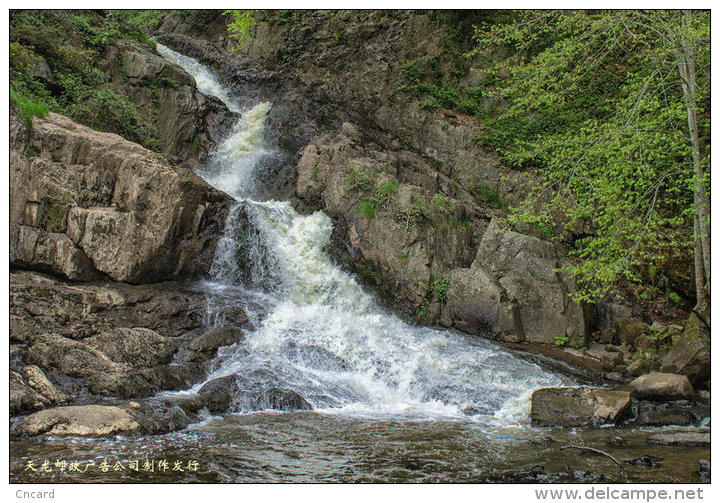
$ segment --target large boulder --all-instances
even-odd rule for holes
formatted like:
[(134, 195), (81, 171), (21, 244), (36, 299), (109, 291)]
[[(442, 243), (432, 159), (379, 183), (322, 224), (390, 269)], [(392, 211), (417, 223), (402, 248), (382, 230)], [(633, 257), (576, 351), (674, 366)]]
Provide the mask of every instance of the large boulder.
[(558, 425), (575, 426), (614, 424), (626, 418), (631, 408), (631, 393), (626, 391), (614, 391), (584, 387), (577, 388), (545, 388), (537, 390), (532, 394), (530, 417), (533, 425), (540, 426)]
[(57, 407), (37, 412), (18, 420), (12, 427), (12, 433), (16, 435), (26, 435), (31, 436), (44, 435), (101, 436), (137, 433), (140, 429), (140, 424), (126, 411), (116, 406), (87, 405), (85, 406), (77, 406)]
[(581, 306), (567, 298), (575, 287), (571, 279), (556, 272), (564, 265), (552, 244), (537, 238), (502, 228), (498, 219), (493, 219), (485, 231), (468, 273), (453, 270), (449, 278), (456, 278), (457, 290), (451, 280), (445, 311), (453, 320), (453, 325), (461, 327), (464, 322), (464, 313), (484, 313), (486, 323), (502, 340), (553, 343), (559, 337), (567, 337), (572, 341), (584, 343), (591, 315)]
[(213, 379), (209, 381), (198, 390), (197, 394), (182, 401), (179, 405), (192, 413), (204, 408), (214, 413), (233, 412), (248, 412), (272, 409), (288, 411), (299, 410), (312, 410), (312, 406), (306, 399), (296, 392), (283, 387), (269, 371), (255, 371), (246, 376), (234, 374)]
[(45, 334), (32, 339), (26, 355), (26, 361), (82, 381), (92, 394), (122, 398), (147, 397), (161, 390), (176, 390), (189, 388), (199, 377), (199, 367), (169, 364), (176, 347), (175, 342), (147, 329), (137, 328), (118, 329), (83, 340), (77, 341), (55, 334)]
[(10, 147), (10, 189), (13, 195), (10, 204), (10, 265), (46, 271), (76, 280), (106, 277), (129, 283), (148, 283), (196, 273), (207, 269), (213, 256), (214, 247), (234, 199), (211, 187), (188, 169), (172, 164), (166, 157), (149, 151), (116, 135), (94, 131), (58, 114), (50, 113), (45, 120), (36, 118), (29, 132), (12, 117)]
[(691, 398), (694, 392), (693, 388), (686, 376), (676, 374), (653, 372), (637, 378), (630, 383), (633, 395), (641, 399), (662, 401), (663, 400), (678, 400)]
[(701, 385), (710, 377), (710, 336), (708, 327), (692, 312), (686, 323), (680, 340), (666, 355), (662, 362), (661, 371), (680, 374), (686, 375), (692, 384)]

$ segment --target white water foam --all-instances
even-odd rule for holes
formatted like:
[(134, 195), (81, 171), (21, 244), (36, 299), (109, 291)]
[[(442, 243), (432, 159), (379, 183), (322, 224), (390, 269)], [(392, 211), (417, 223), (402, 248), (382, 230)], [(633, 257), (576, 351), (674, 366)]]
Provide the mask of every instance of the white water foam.
[[(353, 278), (335, 265), (324, 252), (332, 232), (332, 221), (322, 212), (300, 216), (288, 202), (257, 202), (247, 199), (253, 195), (253, 167), (262, 152), (263, 123), (271, 105), (262, 102), (244, 114), (227, 140), (219, 147), (213, 163), (203, 175), (208, 182), (234, 196), (240, 203), (231, 213), (211, 271), (215, 285), (244, 285), (249, 289), (259, 289), (272, 298), (254, 330), (246, 334), (244, 342), (221, 350), (207, 381), (227, 375), (254, 376), (254, 386), (276, 387), (300, 393), (317, 411), (374, 417), (435, 418), (473, 418), (509, 423), (527, 422), (530, 395), (534, 389), (568, 383), (565, 378), (548, 373), (534, 364), (518, 358), (487, 341), (450, 332), (412, 326), (378, 308), (370, 295), (363, 291)], [(171, 59), (180, 64), (217, 97), (225, 96), (220, 85), (206, 69), (190, 58), (174, 54)], [(172, 53), (163, 47), (161, 54)]]

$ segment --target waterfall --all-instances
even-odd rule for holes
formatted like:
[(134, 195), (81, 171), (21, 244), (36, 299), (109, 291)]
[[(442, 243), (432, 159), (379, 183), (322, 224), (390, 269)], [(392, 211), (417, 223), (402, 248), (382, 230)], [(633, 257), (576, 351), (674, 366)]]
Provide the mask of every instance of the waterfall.
[[(336, 266), (324, 252), (332, 233), (332, 221), (322, 211), (300, 216), (287, 201), (253, 201), (256, 162), (264, 155), (273, 155), (263, 147), (263, 125), (272, 105), (263, 102), (248, 110), (238, 110), (222, 86), (199, 62), (158, 45), (158, 51), (193, 75), (201, 92), (216, 96), (242, 115), (229, 136), (218, 148), (206, 171), (200, 173), (209, 183), (235, 197), (239, 202), (228, 218), (225, 233), (218, 247), (207, 288), (223, 292), (224, 303), (233, 302), (232, 291), (251, 297), (253, 302), (237, 298), (251, 313), (255, 328), (247, 333), (244, 341), (220, 350), (207, 381), (228, 375), (249, 376), (253, 386), (290, 390), (303, 396), (315, 409), (328, 413), (378, 417), (447, 418), (474, 418), (479, 421), (526, 422), (531, 392), (539, 387), (560, 385), (567, 381), (505, 351), (490, 342), (453, 332), (413, 326), (382, 310), (348, 273)], [(218, 301), (210, 303), (210, 323), (223, 324), (226, 319), (218, 315)], [(246, 402), (239, 400), (234, 405), (234, 412), (249, 412)], [(198, 392), (202, 383), (187, 392)]]

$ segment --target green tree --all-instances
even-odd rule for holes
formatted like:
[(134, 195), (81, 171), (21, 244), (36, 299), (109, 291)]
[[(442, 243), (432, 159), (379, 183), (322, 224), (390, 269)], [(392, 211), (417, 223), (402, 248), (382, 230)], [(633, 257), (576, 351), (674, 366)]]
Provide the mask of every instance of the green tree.
[(562, 225), (576, 235), (575, 264), (570, 269), (581, 287), (575, 299), (592, 301), (609, 293), (621, 277), (640, 282), (641, 266), (659, 259), (672, 247), (691, 247), (695, 260), (696, 309), (709, 324), (710, 276), (709, 130), (710, 76), (710, 12), (692, 11), (523, 11), (509, 23), (482, 26), (476, 30), (477, 55), (502, 52), (508, 57), (492, 64), (487, 73), (501, 74), (494, 98), (509, 103), (501, 112), (487, 117), (480, 140), (499, 149), (507, 163), (535, 170), (526, 200), (514, 210), (513, 219), (541, 225)]
[(228, 25), (229, 37), (235, 40), (235, 44), (232, 49), (233, 52), (237, 51), (247, 42), (254, 38), (250, 29), (260, 23), (255, 18), (256, 10), (225, 10), (222, 15), (231, 16), (232, 20)]

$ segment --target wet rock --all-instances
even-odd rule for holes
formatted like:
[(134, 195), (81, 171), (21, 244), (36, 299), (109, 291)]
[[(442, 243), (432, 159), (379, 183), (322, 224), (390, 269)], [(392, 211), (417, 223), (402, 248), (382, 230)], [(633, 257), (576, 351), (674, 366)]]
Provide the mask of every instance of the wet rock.
[(116, 406), (87, 405), (79, 406), (56, 407), (37, 412), (20, 419), (13, 425), (11, 432), (15, 435), (26, 435), (30, 436), (45, 435), (101, 436), (136, 433), (140, 431), (140, 425), (124, 410)]
[(636, 339), (643, 334), (649, 329), (648, 325), (642, 321), (636, 318), (622, 318), (617, 321), (614, 326), (614, 330), (615, 334), (614, 343), (619, 345), (626, 344), (634, 346)]
[(700, 466), (700, 470), (699, 473), (700, 477), (705, 478), (710, 478), (710, 461), (708, 460), (702, 459), (698, 461), (698, 462)]
[(661, 433), (653, 434), (647, 437), (647, 443), (672, 446), (710, 447), (710, 433), (696, 432), (679, 432), (677, 433)]
[[(87, 341), (76, 341), (54, 334), (48, 334), (35, 338), (27, 352), (27, 361), (49, 369), (53, 369), (72, 378), (80, 378), (92, 394), (122, 398), (143, 397), (149, 396), (160, 390), (176, 390), (186, 388), (199, 378), (199, 369), (188, 368), (157, 363), (170, 360), (172, 354), (168, 346), (164, 345), (165, 339), (151, 331), (143, 329), (134, 331), (116, 330), (110, 336), (95, 340), (98, 346), (110, 352), (112, 358), (90, 343), (92, 338)], [(110, 342), (123, 335), (131, 334), (127, 341), (117, 340), (118, 347), (114, 347)], [(144, 354), (142, 348), (149, 342), (151, 347), (146, 347)]]
[(639, 377), (630, 383), (633, 395), (641, 399), (654, 400), (675, 400), (691, 398), (694, 392), (693, 388), (686, 376), (675, 374), (653, 372), (649, 374)]
[(244, 333), (241, 329), (233, 327), (223, 327), (221, 328), (214, 328), (205, 332), (191, 340), (189, 343), (180, 349), (176, 358), (179, 361), (190, 361), (199, 362), (206, 361), (214, 357), (217, 353), (219, 348), (240, 342), (243, 339)]
[(642, 467), (654, 467), (659, 465), (661, 460), (648, 455), (644, 455), (634, 459), (626, 462), (626, 464)]
[(624, 381), (622, 374), (618, 372), (609, 372), (604, 375), (604, 377), (608, 380), (613, 382), (620, 383)]
[(15, 415), (43, 408), (49, 404), (48, 400), (26, 384), (19, 373), (11, 371), (10, 376), (9, 398), (10, 410), (11, 415)]
[(697, 386), (710, 378), (710, 340), (708, 327), (692, 312), (686, 323), (680, 340), (666, 355), (662, 362), (661, 371), (686, 375), (691, 383)]
[[(97, 279), (105, 277), (129, 283), (150, 283), (193, 274), (208, 269), (218, 237), (230, 207), (235, 204), (231, 197), (213, 188), (192, 172), (169, 162), (166, 158), (112, 134), (96, 132), (61, 115), (50, 113), (45, 120), (35, 119), (31, 137), (26, 134), (23, 127), (11, 128), (10, 188), (13, 194), (10, 211), (10, 261), (14, 266), (46, 271), (75, 280)], [(35, 156), (25, 155), (30, 147), (36, 152)]]
[(635, 421), (638, 424), (652, 426), (665, 426), (674, 425), (685, 426), (695, 424), (700, 420), (692, 411), (674, 408), (664, 407), (658, 407), (650, 404), (641, 408)]
[(294, 391), (283, 389), (263, 378), (261, 382), (256, 376), (247, 376), (231, 375), (214, 379), (202, 386), (196, 396), (182, 401), (179, 405), (189, 411), (197, 411), (205, 407), (212, 413), (233, 412), (246, 412), (271, 409), (288, 411), (297, 410), (312, 410), (312, 406), (300, 395)]
[(604, 480), (605, 476), (601, 474), (593, 472), (589, 472), (581, 470), (573, 470), (573, 478), (578, 480), (598, 482)]
[(631, 399), (630, 392), (622, 391), (613, 391), (582, 387), (580, 388), (547, 388), (536, 390), (531, 397), (532, 404), (530, 416), (533, 425), (539, 426), (552, 425), (566, 425), (570, 426), (599, 425), (609, 423), (615, 423), (622, 420), (629, 414), (631, 407)]
[(167, 403), (159, 401), (155, 399), (150, 399), (140, 403), (132, 402), (122, 406), (128, 413), (141, 427), (144, 433), (151, 434), (160, 434), (180, 430), (198, 419), (190, 416), (180, 407), (174, 403)]

